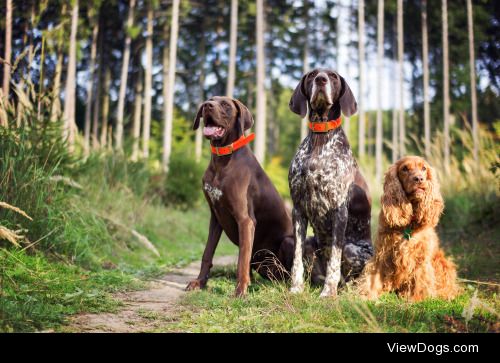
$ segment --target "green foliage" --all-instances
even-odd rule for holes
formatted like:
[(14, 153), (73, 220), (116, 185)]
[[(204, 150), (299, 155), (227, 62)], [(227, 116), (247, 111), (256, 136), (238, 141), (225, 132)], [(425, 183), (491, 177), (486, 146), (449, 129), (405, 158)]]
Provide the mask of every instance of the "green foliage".
[(172, 155), (169, 165), (169, 170), (165, 184), (165, 202), (169, 205), (176, 205), (185, 208), (191, 208), (200, 200), (201, 194), (201, 180), (203, 173), (203, 169), (200, 164), (182, 154), (177, 153)]
[(273, 157), (266, 166), (265, 170), (271, 181), (276, 188), (280, 195), (284, 198), (290, 199), (290, 194), (288, 182), (288, 169), (283, 165), (281, 157)]
[(58, 262), (50, 262), (41, 254), (29, 255), (25, 252), (0, 249), (0, 332), (21, 331), (33, 331), (53, 328), (65, 322), (65, 316), (84, 311), (98, 312), (103, 311), (111, 311), (117, 308), (117, 303), (111, 299), (109, 293), (133, 287), (140, 287), (139, 283), (130, 276), (118, 271), (111, 271), (89, 272), (75, 266)]

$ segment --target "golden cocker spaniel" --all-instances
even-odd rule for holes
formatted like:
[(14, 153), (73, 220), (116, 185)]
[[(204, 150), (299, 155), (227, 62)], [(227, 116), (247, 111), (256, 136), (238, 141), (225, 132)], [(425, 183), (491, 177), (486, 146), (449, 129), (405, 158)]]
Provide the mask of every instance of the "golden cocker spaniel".
[(392, 291), (412, 301), (417, 301), (430, 297), (450, 299), (456, 296), (459, 290), (456, 281), (456, 267), (444, 254), (439, 245), (439, 239), (435, 230), (444, 206), (435, 172), (423, 158), (415, 156), (409, 156), (401, 159), (391, 166), (385, 176), (378, 231), (375, 246), (375, 255), (365, 268), (365, 292), (369, 298), (376, 298), (382, 293)]

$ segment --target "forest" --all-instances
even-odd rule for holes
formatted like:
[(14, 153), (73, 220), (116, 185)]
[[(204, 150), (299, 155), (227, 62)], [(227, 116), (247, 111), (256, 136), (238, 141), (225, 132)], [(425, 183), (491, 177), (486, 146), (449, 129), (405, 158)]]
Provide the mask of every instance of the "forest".
[[(288, 332), (500, 332), (500, 304), (497, 297), (500, 284), (500, 218), (498, 212), (500, 189), (500, 56), (500, 3), (493, 0), (428, 1), (424, 0), (85, 0), (0, 0), (0, 248), (0, 331), (103, 331)], [(289, 99), (303, 74), (314, 68), (336, 69), (350, 85), (358, 104), (358, 113), (343, 120), (343, 128), (372, 193), (372, 233), (376, 232), (383, 176), (389, 166), (404, 155), (422, 155), (438, 172), (446, 208), (438, 228), (444, 249), (456, 262), (464, 293), (452, 301), (428, 300), (413, 304), (389, 294), (376, 303), (360, 301), (353, 291), (347, 291), (334, 301), (320, 300), (314, 286), (300, 296), (290, 296), (286, 284), (257, 280), (244, 301), (230, 297), (236, 269), (232, 265), (215, 269), (209, 290), (182, 295), (175, 303), (178, 308), (164, 312), (140, 307), (134, 311), (133, 328), (91, 327), (78, 318), (90, 313), (119, 315), (126, 304), (115, 296), (145, 289), (165, 274), (201, 259), (208, 231), (209, 211), (203, 196), (201, 178), (211, 156), (209, 141), (191, 127), (199, 106), (210, 97), (222, 95), (238, 99), (249, 108), (255, 120), (252, 150), (283, 198), (290, 204), (288, 168), (307, 131), (306, 121), (289, 110)], [(224, 237), (216, 256), (236, 256), (236, 248)]]

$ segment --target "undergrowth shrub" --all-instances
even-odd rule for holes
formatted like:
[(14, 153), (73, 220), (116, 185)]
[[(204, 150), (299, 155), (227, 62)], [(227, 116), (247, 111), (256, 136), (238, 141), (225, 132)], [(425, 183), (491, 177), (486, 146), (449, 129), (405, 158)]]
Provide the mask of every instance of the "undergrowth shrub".
[(193, 207), (201, 198), (202, 192), (202, 184), (201, 180), (203, 175), (204, 168), (193, 159), (189, 158), (182, 154), (174, 153), (171, 158), (169, 166), (169, 171), (165, 181), (165, 191), (164, 202), (168, 205), (174, 205), (185, 209)]

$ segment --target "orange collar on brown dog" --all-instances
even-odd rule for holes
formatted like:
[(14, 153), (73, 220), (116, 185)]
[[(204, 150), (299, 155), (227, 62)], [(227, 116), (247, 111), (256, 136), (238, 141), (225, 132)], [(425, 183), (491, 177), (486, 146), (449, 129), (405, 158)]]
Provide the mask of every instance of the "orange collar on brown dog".
[(342, 121), (340, 116), (339, 118), (335, 120), (331, 120), (323, 122), (313, 122), (309, 121), (308, 126), (313, 132), (323, 133), (338, 128), (341, 124)]
[(246, 145), (250, 142), (254, 140), (256, 134), (252, 133), (247, 136), (243, 135), (237, 140), (229, 145), (225, 146), (218, 147), (211, 145), (211, 150), (212, 154), (214, 154), (218, 156), (222, 156), (232, 154), (233, 152)]

